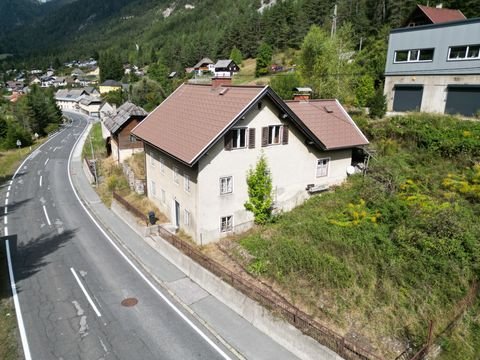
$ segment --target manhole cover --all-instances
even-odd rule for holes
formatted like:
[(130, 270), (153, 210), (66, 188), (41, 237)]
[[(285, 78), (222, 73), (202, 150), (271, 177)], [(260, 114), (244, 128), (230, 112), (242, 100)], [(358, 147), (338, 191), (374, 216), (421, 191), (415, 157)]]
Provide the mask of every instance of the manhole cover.
[(135, 298), (125, 298), (121, 303), (121, 305), (127, 307), (131, 307), (135, 306), (138, 302), (139, 301)]

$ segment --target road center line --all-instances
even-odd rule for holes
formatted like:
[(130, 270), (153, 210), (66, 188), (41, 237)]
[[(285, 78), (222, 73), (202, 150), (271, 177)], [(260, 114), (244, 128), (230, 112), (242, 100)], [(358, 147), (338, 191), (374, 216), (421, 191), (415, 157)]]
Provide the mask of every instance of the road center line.
[(43, 205), (43, 209), (45, 214), (45, 216), (47, 220), (48, 225), (50, 226), (51, 224), (47, 211), (45, 205)]
[(5, 206), (9, 205), (8, 204), (8, 199), (9, 198), (5, 199)]
[[(8, 238), (5, 243), (6, 245), (6, 249), (8, 266), (10, 281), (15, 308), (17, 320), (19, 326), (19, 330), (25, 358), (27, 360), (31, 360), (32, 358), (31, 356), (27, 338), (24, 324), (16, 287), (13, 271), (12, 260), (11, 261), (9, 241)], [(8, 236), (7, 231), (4, 235)], [(7, 230), (7, 228), (4, 229)]]
[(4, 208), (4, 213), (7, 214), (8, 212), (8, 208), (6, 205)]
[(8, 227), (5, 227), (4, 230), (4, 236), (8, 236)]
[(6, 198), (8, 198), (10, 193), (11, 192), (7, 191), (6, 196)]
[(86, 290), (80, 279), (77, 274), (73, 267), (70, 268), (70, 269), (80, 287), (88, 301), (92, 307), (98, 317), (101, 317), (101, 314), (90, 296)]
[(40, 176), (39, 185), (39, 187), (42, 187), (42, 180), (43, 176)]
[(47, 158), (44, 164), (45, 167), (49, 161), (49, 158)]
[(7, 225), (8, 223), (8, 217), (6, 216), (4, 216), (4, 224)]
[(10, 191), (11, 189), (11, 185), (9, 185), (7, 189), (7, 191)]

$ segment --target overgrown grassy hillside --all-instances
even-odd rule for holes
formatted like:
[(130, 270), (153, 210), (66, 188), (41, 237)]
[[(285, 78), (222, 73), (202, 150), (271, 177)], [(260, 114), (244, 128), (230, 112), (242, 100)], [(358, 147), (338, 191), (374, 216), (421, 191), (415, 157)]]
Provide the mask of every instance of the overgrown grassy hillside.
[(248, 269), (255, 275), (271, 281), (301, 307), (344, 334), (359, 334), (366, 337), (375, 350), (387, 358), (394, 358), (408, 346), (418, 347), (425, 343), (429, 321), (434, 320), (434, 334), (443, 349), (441, 359), (478, 359), (480, 355), (480, 315), (476, 293), (472, 296), (474, 304), (452, 329), (445, 331), (460, 311), (471, 286), (478, 280), (480, 264), (480, 123), (445, 117), (421, 115), (409, 115), (363, 124), (375, 150), (366, 176), (354, 176), (336, 190), (320, 196), (314, 196), (302, 206), (277, 218), (274, 223), (259, 229), (238, 241), (253, 257), (243, 257)]

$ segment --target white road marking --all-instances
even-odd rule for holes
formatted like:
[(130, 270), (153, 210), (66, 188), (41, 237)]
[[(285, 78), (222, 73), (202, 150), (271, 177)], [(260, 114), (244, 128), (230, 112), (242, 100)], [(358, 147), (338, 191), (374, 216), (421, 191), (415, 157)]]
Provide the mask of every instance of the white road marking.
[(45, 167), (49, 161), (49, 158), (47, 158), (44, 164)]
[(51, 224), (47, 211), (45, 205), (43, 205), (43, 209), (45, 214), (45, 216), (47, 220), (48, 225), (50, 226)]
[[(7, 239), (5, 243), (6, 245), (7, 260), (9, 273), (10, 281), (14, 303), (18, 326), (20, 334), (25, 360), (32, 360), (27, 338), (24, 324), (19, 300), (15, 282), (11, 258), (10, 253), (9, 240)], [(49, 139), (36, 150), (27, 157), (19, 166), (13, 175), (11, 181), (10, 179), (9, 185), (12, 185), (14, 180), (18, 174), (23, 165), (31, 158), (38, 154), (39, 149), (48, 143), (53, 137)], [(4, 236), (8, 236), (8, 229), (6, 226), (4, 229)], [(8, 197), (5, 200), (5, 205), (8, 206)], [(20, 179), (19, 184), (23, 183), (22, 179)]]
[(11, 192), (7, 191), (6, 196), (6, 198), (8, 198), (10, 193)]
[(70, 268), (70, 269), (80, 287), (82, 291), (98, 317), (101, 317), (101, 314), (83, 285), (81, 281), (73, 267)]
[(8, 223), (8, 217), (6, 216), (4, 216), (4, 225), (7, 225)]
[(11, 189), (11, 185), (9, 185), (7, 189), (7, 191), (10, 191)]
[(4, 211), (5, 214), (9, 213), (8, 212), (8, 208), (9, 207), (5, 206)]
[(10, 281), (13, 297), (19, 330), (25, 358), (27, 360), (31, 360), (32, 358), (31, 356), (27, 338), (24, 324), (22, 315), (19, 301), (13, 272), (13, 268), (10, 253), (9, 241), (7, 238), (6, 243), (6, 249), (8, 266)]
[(40, 176), (39, 183), (39, 187), (42, 187), (42, 180), (43, 176)]
[[(99, 230), (117, 251), (132, 268), (146, 283), (164, 302), (202, 338), (221, 356), (226, 360), (233, 360), (216, 344), (197, 326), (182, 312), (146, 277), (143, 273), (124, 253), (105, 231), (95, 219), (88, 210), (81, 200), (74, 186), (72, 181), (70, 165), (75, 147), (82, 137), (80, 136), (76, 141), (70, 152), (67, 169), (69, 181), (74, 194), (82, 208), (83, 208), (87, 215), (97, 227)], [(86, 127), (82, 133), (86, 132), (89, 127)]]

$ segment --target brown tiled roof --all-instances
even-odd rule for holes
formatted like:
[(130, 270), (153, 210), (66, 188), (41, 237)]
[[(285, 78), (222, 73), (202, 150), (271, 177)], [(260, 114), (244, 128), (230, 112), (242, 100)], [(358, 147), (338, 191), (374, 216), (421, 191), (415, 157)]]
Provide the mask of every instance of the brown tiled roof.
[(423, 6), (424, 5), (417, 5), (420, 10), (431, 20), (433, 24), (448, 22), (452, 21), (465, 20), (466, 18), (463, 13), (459, 10), (453, 9), (440, 8)]
[(365, 145), (369, 142), (337, 100), (310, 100), (308, 101), (286, 101), (286, 104), (303, 123), (318, 139), (325, 147), (326, 150), (344, 148)]
[(214, 89), (209, 85), (183, 84), (163, 102), (143, 121), (132, 131), (134, 135), (177, 158), (187, 164), (193, 164), (202, 151), (218, 137), (234, 122), (244, 109), (265, 91), (268, 87), (248, 86), (222, 86)]
[(126, 123), (133, 117), (140, 118), (145, 118), (148, 114), (144, 109), (130, 102), (126, 102), (120, 106), (117, 110), (115, 115), (108, 117), (104, 120), (104, 125), (113, 135)]

